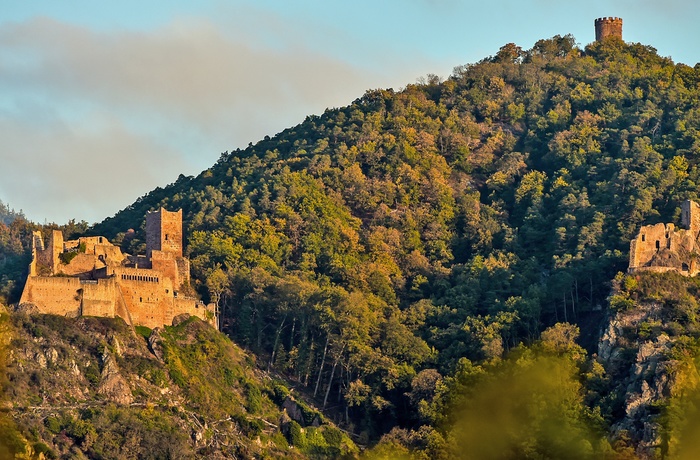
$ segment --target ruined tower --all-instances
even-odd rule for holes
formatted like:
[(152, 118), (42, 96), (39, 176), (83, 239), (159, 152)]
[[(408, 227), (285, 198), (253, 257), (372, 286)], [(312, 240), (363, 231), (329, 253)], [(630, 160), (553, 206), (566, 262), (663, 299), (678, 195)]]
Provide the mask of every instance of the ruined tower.
[(599, 42), (609, 37), (615, 37), (622, 40), (622, 26), (623, 22), (621, 18), (615, 17), (605, 17), (601, 18), (595, 19), (595, 27), (596, 41)]
[(149, 212), (146, 216), (146, 243), (147, 257), (151, 259), (153, 251), (160, 251), (172, 254), (178, 257), (182, 257), (183, 253), (182, 216), (182, 210), (174, 212), (170, 212), (162, 208), (153, 212)]

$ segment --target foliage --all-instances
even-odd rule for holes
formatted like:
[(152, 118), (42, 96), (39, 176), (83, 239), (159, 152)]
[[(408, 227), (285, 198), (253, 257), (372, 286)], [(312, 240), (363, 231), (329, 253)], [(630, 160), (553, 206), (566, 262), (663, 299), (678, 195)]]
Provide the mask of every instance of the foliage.
[[(414, 403), (408, 399), (413, 378), (423, 369), (433, 368), (445, 377), (457, 371), (461, 357), (475, 363), (500, 357), (519, 344), (535, 341), (544, 327), (560, 321), (576, 322), (597, 314), (609, 294), (609, 280), (625, 266), (630, 239), (642, 224), (677, 220), (680, 200), (698, 197), (699, 69), (674, 63), (647, 46), (606, 40), (580, 49), (569, 34), (539, 41), (528, 51), (509, 43), (493, 58), (458, 67), (445, 82), (432, 77), (401, 90), (372, 90), (345, 107), (329, 110), (247, 148), (222, 154), (216, 164), (196, 177), (180, 176), (174, 184), (155, 190), (90, 231), (111, 236), (137, 226), (148, 210), (160, 207), (183, 208), (195, 289), (219, 305), (225, 330), (274, 369), (301, 383), (322, 406), (347, 404), (347, 421), (377, 437), (394, 426), (414, 423), (423, 416), (398, 409)], [(691, 304), (679, 298), (679, 321), (690, 321)], [(612, 297), (614, 309), (629, 309), (631, 297)]]

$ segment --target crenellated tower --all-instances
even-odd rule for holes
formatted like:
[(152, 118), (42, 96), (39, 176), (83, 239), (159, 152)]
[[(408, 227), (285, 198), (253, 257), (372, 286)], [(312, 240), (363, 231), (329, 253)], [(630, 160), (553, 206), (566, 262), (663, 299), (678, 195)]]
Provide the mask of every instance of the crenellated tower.
[(600, 42), (609, 37), (615, 37), (622, 40), (622, 31), (623, 19), (616, 17), (604, 17), (602, 18), (595, 19), (595, 27), (596, 41)]

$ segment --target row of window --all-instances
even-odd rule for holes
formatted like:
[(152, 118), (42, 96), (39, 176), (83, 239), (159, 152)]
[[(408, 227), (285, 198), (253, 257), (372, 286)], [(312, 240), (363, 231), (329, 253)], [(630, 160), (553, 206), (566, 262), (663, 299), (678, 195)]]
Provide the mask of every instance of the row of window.
[(141, 281), (151, 282), (158, 283), (160, 278), (152, 276), (138, 275), (122, 274), (121, 277), (122, 280)]

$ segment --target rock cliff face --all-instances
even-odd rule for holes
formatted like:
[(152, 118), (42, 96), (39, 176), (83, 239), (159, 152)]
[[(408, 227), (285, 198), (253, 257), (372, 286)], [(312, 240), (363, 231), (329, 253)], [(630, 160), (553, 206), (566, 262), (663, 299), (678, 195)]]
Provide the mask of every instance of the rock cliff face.
[(614, 382), (613, 390), (622, 402), (623, 417), (612, 426), (612, 438), (628, 435), (633, 444), (637, 445), (637, 454), (642, 458), (653, 458), (655, 450), (661, 446), (659, 419), (656, 404), (668, 398), (674, 382), (673, 375), (677, 362), (667, 357), (673, 346), (674, 339), (663, 333), (655, 337), (641, 338), (639, 334), (640, 327), (651, 320), (658, 319), (660, 307), (656, 304), (650, 304), (628, 311), (618, 313), (611, 320), (601, 339), (598, 356)]
[[(632, 277), (634, 289), (621, 295), (630, 296), (627, 307), (613, 314), (601, 336), (598, 349), (598, 361), (605, 368), (608, 384), (603, 406), (610, 408), (611, 436), (612, 440), (624, 440), (626, 444), (633, 446), (638, 458), (645, 459), (657, 458), (667, 454), (677, 440), (678, 433), (671, 433), (673, 427), (669, 426), (669, 417), (665, 416), (671, 399), (683, 393), (692, 394), (698, 380), (698, 372), (694, 362), (697, 352), (692, 337), (697, 329), (694, 318), (697, 303), (695, 299), (686, 295), (686, 287), (693, 289), (693, 281), (674, 274), (647, 274)], [(658, 285), (663, 287), (649, 295)], [(667, 288), (673, 288), (666, 292), (662, 292)]]

